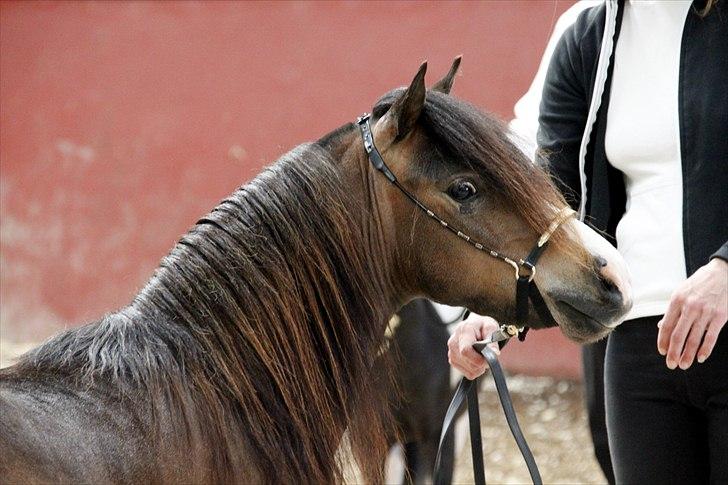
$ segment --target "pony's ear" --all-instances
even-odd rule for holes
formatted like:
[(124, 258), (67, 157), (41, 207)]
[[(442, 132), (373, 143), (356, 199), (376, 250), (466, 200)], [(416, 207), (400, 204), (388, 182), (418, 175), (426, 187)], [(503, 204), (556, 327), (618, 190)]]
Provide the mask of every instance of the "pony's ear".
[(454, 79), (457, 72), (462, 59), (462, 55), (459, 55), (454, 59), (449, 71), (442, 79), (437, 82), (432, 86), (431, 90), (440, 92), (445, 94), (449, 94), (451, 90)]
[(392, 105), (386, 113), (377, 124), (374, 131), (379, 135), (378, 143), (384, 148), (396, 140), (401, 140), (411, 131), (420, 115), (425, 101), (426, 89), (424, 79), (427, 67), (427, 61), (423, 62), (408, 88), (404, 92)]

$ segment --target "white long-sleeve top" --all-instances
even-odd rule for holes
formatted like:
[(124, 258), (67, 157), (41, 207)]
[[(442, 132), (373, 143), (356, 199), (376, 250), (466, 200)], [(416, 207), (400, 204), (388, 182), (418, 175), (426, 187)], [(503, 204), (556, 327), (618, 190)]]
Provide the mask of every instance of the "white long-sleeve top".
[(632, 0), (625, 3), (620, 35), (616, 47), (605, 138), (605, 152), (611, 165), (623, 172), (627, 197), (626, 210), (616, 229), (617, 247), (631, 270), (635, 304), (626, 319), (665, 314), (673, 291), (687, 277), (683, 242), (682, 211), (682, 168), (680, 150), (678, 95), (680, 52), (683, 27), (692, 2), (688, 0), (659, 1), (649, 0)]

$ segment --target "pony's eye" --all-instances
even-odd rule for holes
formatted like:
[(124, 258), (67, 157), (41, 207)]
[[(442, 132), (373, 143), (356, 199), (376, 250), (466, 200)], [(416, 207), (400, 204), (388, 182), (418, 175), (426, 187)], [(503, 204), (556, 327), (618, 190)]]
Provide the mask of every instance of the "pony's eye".
[(474, 184), (468, 181), (458, 180), (453, 183), (448, 189), (448, 195), (456, 201), (461, 202), (466, 201), (474, 196), (477, 192)]

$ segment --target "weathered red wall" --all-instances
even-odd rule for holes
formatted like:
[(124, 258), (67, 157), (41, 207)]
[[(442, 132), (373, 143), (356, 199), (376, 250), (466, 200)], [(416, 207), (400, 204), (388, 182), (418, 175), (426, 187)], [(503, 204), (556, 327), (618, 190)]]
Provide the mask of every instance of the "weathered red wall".
[[(445, 72), (454, 54), (465, 54), (462, 71), (453, 92), (508, 119), (515, 102), (529, 85), (556, 17), (570, 4), (571, 0), (534, 2), (348, 3), (3, 3), (0, 9), (0, 124), (1, 332), (4, 340), (38, 340), (61, 328), (91, 320), (128, 302), (180, 235), (219, 200), (294, 145), (315, 138), (367, 111), (381, 93), (408, 82), (423, 59), (430, 60), (430, 83)], [(577, 348), (552, 331), (532, 334), (526, 344), (511, 345), (503, 359), (513, 370), (577, 376)]]

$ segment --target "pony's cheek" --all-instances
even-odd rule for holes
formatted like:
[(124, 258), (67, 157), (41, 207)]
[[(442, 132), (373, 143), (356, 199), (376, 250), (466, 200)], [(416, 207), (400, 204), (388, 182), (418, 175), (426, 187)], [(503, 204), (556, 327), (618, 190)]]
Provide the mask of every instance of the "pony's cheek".
[(470, 216), (476, 213), (477, 209), (476, 210), (475, 204), (471, 203), (460, 204), (459, 211), (461, 215), (463, 215)]
[(470, 200), (459, 205), (459, 211), (461, 215), (472, 216), (485, 215), (488, 211), (488, 202), (484, 196), (480, 193), (478, 193)]

